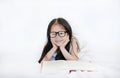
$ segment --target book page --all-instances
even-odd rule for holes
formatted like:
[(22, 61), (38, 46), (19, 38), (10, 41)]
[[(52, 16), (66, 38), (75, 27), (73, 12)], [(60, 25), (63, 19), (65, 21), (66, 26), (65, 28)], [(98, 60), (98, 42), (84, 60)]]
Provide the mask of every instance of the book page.
[(56, 61), (43, 61), (41, 67), (42, 65), (41, 69), (41, 73), (52, 73), (65, 72), (69, 72), (71, 70), (95, 70), (95, 65), (91, 63), (87, 62), (77, 61), (70, 61), (66, 60), (68, 61), (64, 60), (58, 60)]
[(95, 65), (92, 63), (80, 61), (67, 61), (65, 62), (67, 66), (68, 71), (69, 70), (95, 70)]
[(55, 73), (63, 71), (66, 71), (67, 70), (67, 66), (64, 60), (59, 60), (57, 61), (43, 61), (41, 69), (42, 74), (43, 73)]

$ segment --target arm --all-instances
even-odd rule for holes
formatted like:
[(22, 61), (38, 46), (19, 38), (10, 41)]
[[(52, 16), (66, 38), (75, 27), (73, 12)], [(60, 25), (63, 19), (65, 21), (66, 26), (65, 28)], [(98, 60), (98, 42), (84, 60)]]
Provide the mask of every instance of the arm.
[(53, 47), (45, 56), (42, 61), (49, 61), (52, 56), (57, 49), (58, 48)]
[(79, 48), (78, 44), (75, 38), (72, 38), (72, 47), (71, 52), (70, 52), (72, 56), (78, 59), (80, 58), (78, 56)]
[(53, 46), (51, 50), (46, 54), (42, 61), (49, 61), (51, 58), (53, 54), (54, 54), (58, 47), (56, 46), (54, 41), (51, 39), (51, 42)]
[(68, 52), (65, 48), (61, 48), (61, 51), (63, 55), (65, 58), (65, 59), (70, 60), (77, 60), (79, 59), (75, 56), (69, 53)]
[(77, 47), (78, 47), (76, 43), (76, 40), (74, 39), (72, 39), (72, 47), (70, 53), (67, 53), (69, 52), (65, 49), (65, 45), (69, 42), (69, 36), (61, 47), (60, 45), (60, 49), (62, 53), (65, 58), (65, 59), (70, 60), (78, 60), (79, 58), (78, 59), (78, 54)]

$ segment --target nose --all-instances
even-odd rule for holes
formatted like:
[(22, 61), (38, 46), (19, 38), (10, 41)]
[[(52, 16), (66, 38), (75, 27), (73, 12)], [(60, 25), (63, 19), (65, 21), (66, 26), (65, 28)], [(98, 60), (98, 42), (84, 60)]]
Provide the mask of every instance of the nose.
[(58, 39), (62, 38), (57, 34), (55, 38)]

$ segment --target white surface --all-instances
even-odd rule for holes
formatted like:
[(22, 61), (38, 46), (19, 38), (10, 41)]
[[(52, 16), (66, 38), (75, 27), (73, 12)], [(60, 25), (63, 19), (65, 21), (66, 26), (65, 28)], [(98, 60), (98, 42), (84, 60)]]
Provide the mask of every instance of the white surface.
[[(78, 38), (80, 42), (80, 43), (83, 48), (80, 54), (81, 59), (86, 61), (90, 61), (94, 62), (102, 68), (101, 73), (103, 72), (106, 75), (99, 75), (104, 77), (105, 78), (119, 78), (120, 76), (118, 75), (120, 71), (120, 60), (119, 62), (120, 56), (120, 1), (118, 0), (65, 0), (0, 0), (0, 78), (33, 78), (42, 77), (42, 76), (39, 72), (39, 65), (37, 62), (40, 56), (43, 47), (46, 40), (46, 32), (47, 26), (51, 19), (58, 17), (62, 17), (66, 18), (71, 25), (73, 29), (73, 31)], [(81, 73), (81, 74), (83, 78), (87, 78), (86, 76), (91, 75), (88, 73)], [(75, 76), (74, 72), (70, 77)], [(50, 76), (48, 75), (44, 75), (48, 77)], [(59, 77), (61, 76), (55, 75)], [(95, 74), (90, 74), (93, 75)]]

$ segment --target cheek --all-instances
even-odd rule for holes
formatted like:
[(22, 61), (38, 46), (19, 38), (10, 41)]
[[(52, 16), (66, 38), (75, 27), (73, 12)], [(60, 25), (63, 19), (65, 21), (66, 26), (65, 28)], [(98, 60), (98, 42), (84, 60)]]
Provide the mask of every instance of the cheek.
[(55, 38), (51, 38), (52, 41), (55, 41)]
[(67, 34), (64, 38), (63, 36), (63, 40), (66, 40), (68, 36)]

